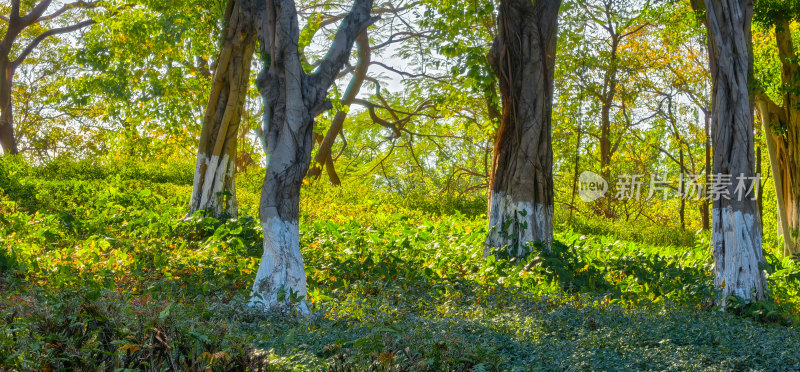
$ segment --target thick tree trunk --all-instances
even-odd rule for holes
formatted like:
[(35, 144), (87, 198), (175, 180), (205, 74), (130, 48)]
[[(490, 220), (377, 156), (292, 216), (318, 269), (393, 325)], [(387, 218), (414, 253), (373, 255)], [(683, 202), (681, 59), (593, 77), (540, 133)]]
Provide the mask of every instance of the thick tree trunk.
[(714, 174), (731, 175), (734, 185), (729, 188), (731, 198), (720, 197), (713, 201), (713, 229), (712, 238), (715, 273), (715, 287), (721, 291), (721, 305), (730, 296), (751, 300), (765, 299), (767, 286), (765, 276), (759, 265), (764, 262), (761, 237), (755, 201), (749, 195), (738, 198), (733, 190), (738, 176), (754, 177), (754, 160), (753, 105), (749, 90), (753, 65), (751, 26), (753, 12), (751, 0), (705, 0), (706, 22), (708, 28), (710, 65), (713, 87), (712, 103), (713, 141), (714, 146), (713, 163)]
[(13, 73), (12, 63), (8, 60), (8, 53), (4, 51), (0, 47), (0, 143), (4, 154), (16, 154), (18, 151), (13, 124), (13, 114), (11, 96), (11, 92)]
[(258, 87), (265, 104), (264, 123), (268, 155), (267, 169), (259, 209), (265, 238), (263, 256), (254, 283), (251, 304), (261, 308), (290, 308), (303, 314), (309, 311), (304, 299), (307, 293), (304, 266), (299, 247), (299, 230), (298, 225), (300, 189), (310, 164), (313, 145), (313, 125), (315, 117), (333, 106), (326, 99), (328, 90), (335, 80), (337, 74), (347, 60), (357, 36), (377, 19), (369, 17), (373, 0), (356, 0), (350, 13), (344, 18), (331, 47), (321, 64), (312, 75), (304, 73), (298, 49), (299, 29), (294, 0), (265, 0), (258, 12), (258, 35), (266, 66), (258, 78)]
[(203, 210), (215, 217), (226, 216), (235, 217), (238, 213), (235, 192), (235, 183), (234, 178), (237, 155), (237, 138), (248, 86), (256, 36), (254, 17), (256, 8), (255, 0), (231, 0), (226, 11), (226, 26), (222, 36), (222, 47), (220, 51), (209, 100), (205, 113), (198, 153), (190, 208), (192, 212)]
[(500, 5), (498, 20), (499, 33), (490, 53), (490, 62), (499, 80), (503, 109), (503, 119), (497, 135), (491, 183), (491, 194), (489, 224), (490, 229), (486, 244), (491, 247), (507, 247), (510, 256), (522, 256), (528, 253), (526, 246), (530, 243), (543, 242), (548, 248), (552, 240), (553, 194), (551, 123), (553, 84), (557, 31), (557, 17), (561, 0), (503, 0)]

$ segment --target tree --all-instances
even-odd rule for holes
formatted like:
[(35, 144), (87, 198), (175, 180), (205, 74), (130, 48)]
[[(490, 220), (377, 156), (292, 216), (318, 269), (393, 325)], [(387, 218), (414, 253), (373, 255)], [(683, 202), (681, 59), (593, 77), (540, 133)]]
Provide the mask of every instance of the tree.
[(299, 201), (301, 184), (310, 164), (313, 145), (313, 130), (315, 118), (321, 113), (334, 107), (327, 99), (328, 91), (347, 60), (357, 36), (378, 19), (370, 16), (373, 0), (355, 0), (349, 13), (342, 21), (330, 48), (318, 67), (310, 74), (304, 71), (298, 47), (300, 33), (294, 0), (267, 0), (258, 4), (256, 29), (265, 66), (256, 81), (265, 106), (264, 124), (268, 154), (267, 169), (259, 209), (264, 236), (263, 256), (255, 280), (251, 304), (261, 308), (285, 307), (297, 299), (296, 308), (301, 314), (309, 312), (305, 303), (306, 283), (303, 260), (299, 248)]
[(498, 78), (503, 106), (503, 118), (496, 137), (491, 183), (491, 193), (489, 222), (490, 230), (486, 243), (491, 247), (509, 247), (508, 253), (514, 257), (526, 254), (526, 244), (541, 242), (549, 246), (552, 240), (553, 196), (553, 158), (551, 140), (551, 121), (554, 71), (557, 35), (557, 18), (561, 0), (503, 0), (499, 6), (498, 19), (498, 35), (491, 49), (489, 59), (495, 74)]
[[(576, 150), (573, 155), (573, 191), (576, 187), (578, 169), (582, 163), (584, 168), (596, 167), (603, 178), (610, 182), (612, 190), (603, 198), (599, 199), (591, 205), (593, 213), (611, 218), (618, 218), (622, 214), (630, 215), (637, 203), (631, 200), (620, 200), (615, 196), (614, 181), (619, 174), (638, 174), (642, 171), (626, 158), (633, 153), (626, 150), (638, 126), (650, 120), (637, 103), (644, 94), (643, 79), (653, 58), (643, 59), (642, 51), (636, 48), (652, 27), (648, 10), (652, 8), (648, 2), (621, 0), (593, 0), (589, 1), (566, 1), (561, 14), (564, 28), (559, 38), (564, 41), (559, 50), (560, 62), (556, 68), (558, 113), (556, 117), (560, 124), (574, 128), (566, 133), (570, 138), (577, 132), (581, 140), (566, 138), (562, 140), (556, 130), (554, 141), (569, 142), (569, 147)], [(578, 120), (567, 119), (564, 109), (582, 119)], [(584, 146), (588, 156), (581, 157), (580, 150)], [(556, 151), (565, 151), (565, 146)]]
[[(621, 71), (626, 67), (620, 55), (622, 44), (629, 38), (635, 35), (647, 26), (646, 22), (639, 25), (641, 14), (631, 15), (624, 14), (628, 9), (622, 4), (615, 4), (615, 0), (604, 0), (601, 4), (597, 5), (587, 3), (584, 7), (589, 18), (604, 31), (608, 34), (608, 52), (605, 56), (607, 65), (604, 72), (601, 87), (593, 92), (601, 103), (600, 142), (600, 157), (601, 173), (605, 179), (609, 179), (610, 174), (609, 169), (613, 155), (618, 149), (622, 136), (616, 142), (612, 142), (612, 112), (617, 94), (621, 93), (619, 85)], [(615, 5), (620, 8), (615, 10)]]
[[(750, 92), (753, 68), (753, 59), (751, 25), (753, 14), (752, 2), (748, 0), (705, 0), (703, 7), (696, 0), (692, 5), (705, 14), (709, 46), (709, 62), (712, 79), (712, 105), (713, 171), (716, 176), (723, 175), (732, 177), (734, 181), (740, 176), (754, 180), (754, 139), (753, 102)], [(732, 191), (730, 199), (723, 197), (714, 198), (712, 210), (712, 252), (714, 261), (715, 285), (721, 292), (721, 305), (725, 304), (728, 297), (733, 296), (747, 300), (760, 300), (766, 298), (767, 292), (766, 278), (760, 266), (764, 261), (758, 212), (755, 200), (748, 196), (736, 197)]]
[(225, 15), (225, 28), (222, 34), (221, 48), (217, 59), (211, 91), (204, 118), (197, 158), (192, 197), (190, 203), (191, 212), (203, 210), (216, 217), (224, 215), (235, 217), (238, 213), (236, 204), (234, 175), (236, 170), (237, 148), (237, 140), (239, 136), (239, 124), (241, 120), (250, 80), (250, 68), (254, 52), (256, 35), (254, 17), (256, 6), (254, 0), (230, 0)]
[[(703, 155), (698, 157), (698, 163), (703, 165), (702, 169), (706, 185), (710, 179), (711, 172), (710, 109), (711, 104), (710, 95), (710, 75), (708, 67), (706, 33), (702, 22), (695, 13), (691, 12), (691, 2), (685, 1), (677, 7), (670, 2), (663, 7), (663, 19), (658, 22), (664, 26), (661, 32), (670, 42), (662, 44), (667, 57), (663, 66), (669, 73), (670, 85), (678, 89), (695, 108), (698, 113), (698, 119), (703, 125), (701, 134), (690, 130), (689, 138), (701, 138), (703, 142)], [(709, 198), (703, 198), (700, 205), (701, 225), (704, 230), (710, 229), (710, 202)], [(692, 152), (689, 146), (692, 141), (684, 137), (690, 156)], [(691, 173), (695, 174), (693, 168)]]
[[(12, 0), (9, 15), (0, 15), (0, 20), (6, 23), (5, 34), (0, 43), (0, 144), (5, 154), (18, 154), (17, 140), (14, 132), (12, 99), (11, 94), (15, 72), (37, 46), (44, 40), (52, 36), (73, 32), (94, 24), (95, 20), (89, 19), (71, 24), (48, 28), (45, 25), (56, 19), (60, 19), (73, 9), (89, 9), (99, 6), (99, 2), (78, 1), (66, 4), (50, 13), (45, 14), (52, 4), (52, 0), (42, 0), (32, 6), (27, 14), (21, 15), (21, 0)], [(21, 41), (20, 35), (30, 28), (43, 29), (24, 46), (18, 45)], [(17, 53), (12, 56), (12, 52)]]
[(800, 154), (797, 150), (800, 146), (800, 74), (800, 67), (790, 28), (790, 21), (800, 18), (800, 2), (788, 2), (764, 1), (758, 3), (756, 15), (759, 23), (775, 30), (775, 38), (781, 71), (779, 92), (782, 104), (775, 103), (763, 87), (757, 91), (755, 97), (756, 107), (763, 123), (778, 203), (778, 218), (784, 241), (784, 254), (789, 255), (800, 255), (800, 239), (797, 234), (800, 230), (800, 168)]

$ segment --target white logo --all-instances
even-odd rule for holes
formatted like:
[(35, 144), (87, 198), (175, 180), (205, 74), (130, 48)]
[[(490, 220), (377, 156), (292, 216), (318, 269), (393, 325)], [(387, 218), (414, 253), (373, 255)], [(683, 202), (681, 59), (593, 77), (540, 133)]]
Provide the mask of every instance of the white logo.
[(590, 171), (585, 171), (580, 175), (578, 184), (579, 190), (579, 195), (582, 201), (586, 202), (586, 203), (594, 201), (604, 196), (609, 187), (607, 181), (597, 174)]

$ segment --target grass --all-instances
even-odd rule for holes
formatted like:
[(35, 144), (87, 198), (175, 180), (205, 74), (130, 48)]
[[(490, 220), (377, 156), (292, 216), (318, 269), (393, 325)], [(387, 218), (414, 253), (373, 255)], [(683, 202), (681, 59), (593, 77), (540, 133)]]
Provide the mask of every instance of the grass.
[[(768, 255), (769, 284), (773, 302), (736, 305), (724, 313), (710, 305), (714, 295), (707, 238), (698, 234), (693, 245), (667, 246), (618, 239), (617, 235), (590, 235), (584, 226), (560, 227), (551, 253), (535, 248), (529, 258), (516, 262), (484, 256), (485, 217), (474, 210), (480, 201), (420, 200), (382, 193), (352, 180), (339, 189), (316, 184), (305, 186), (301, 203), (301, 242), (309, 285), (310, 318), (298, 318), (256, 313), (243, 306), (258, 265), (262, 235), (255, 219), (261, 173), (240, 174), (237, 187), (242, 217), (238, 220), (184, 219), (191, 187), (186, 181), (190, 166), (75, 164), (29, 168), (6, 159), (0, 161), (0, 339), (0, 370), (178, 369), (183, 370), (430, 370), (800, 370), (800, 331), (796, 328), (800, 306), (800, 267), (788, 259)], [(636, 235), (654, 241), (642, 230)]]

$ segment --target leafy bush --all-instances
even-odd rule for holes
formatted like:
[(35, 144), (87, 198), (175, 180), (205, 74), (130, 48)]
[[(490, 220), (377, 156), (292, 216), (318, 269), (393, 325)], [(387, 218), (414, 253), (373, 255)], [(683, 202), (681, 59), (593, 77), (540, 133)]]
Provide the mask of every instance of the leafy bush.
[[(0, 194), (4, 195), (11, 200), (14, 201), (24, 208), (29, 209), (35, 208), (36, 202), (33, 186), (21, 183), (18, 174), (26, 169), (26, 168), (18, 157), (11, 156), (0, 157)], [(2, 216), (0, 216), (0, 223), (2, 223)]]

